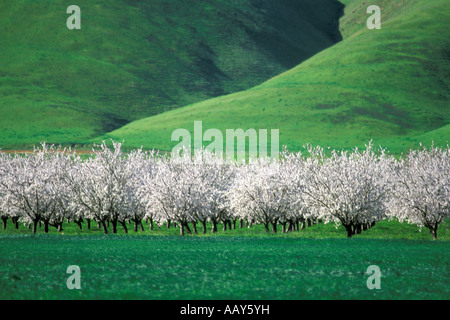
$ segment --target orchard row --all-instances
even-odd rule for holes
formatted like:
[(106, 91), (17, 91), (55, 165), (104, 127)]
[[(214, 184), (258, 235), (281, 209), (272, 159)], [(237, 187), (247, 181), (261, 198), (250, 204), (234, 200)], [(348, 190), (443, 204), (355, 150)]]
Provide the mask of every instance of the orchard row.
[(259, 159), (240, 164), (203, 150), (175, 157), (137, 150), (127, 153), (122, 152), (120, 143), (112, 142), (111, 148), (105, 143), (94, 147), (94, 155), (85, 160), (70, 150), (62, 150), (44, 144), (29, 155), (13, 155), (0, 152), (0, 215), (6, 228), (7, 219), (32, 226), (34, 233), (39, 223), (44, 223), (45, 233), (51, 225), (61, 230), (64, 221), (96, 221), (107, 234), (107, 225), (112, 224), (112, 232), (116, 234), (118, 222), (126, 228), (126, 221), (134, 221), (136, 231), (144, 220), (160, 225), (172, 222), (179, 226), (181, 236), (190, 231), (189, 224), (201, 223), (206, 233), (206, 222), (212, 223), (212, 232), (217, 231), (218, 222), (231, 227), (231, 223), (263, 224), (267, 232), (275, 232), (280, 224), (283, 232), (298, 230), (298, 225), (318, 221), (344, 226), (348, 237), (366, 230), (382, 219), (394, 218), (429, 229), (433, 238), (437, 238), (438, 227), (450, 214), (450, 149), (432, 147), (413, 150), (398, 160), (381, 149), (375, 149), (371, 143), (363, 150), (325, 152), (321, 147), (306, 146), (304, 152), (292, 153), (283, 151), (279, 160)]

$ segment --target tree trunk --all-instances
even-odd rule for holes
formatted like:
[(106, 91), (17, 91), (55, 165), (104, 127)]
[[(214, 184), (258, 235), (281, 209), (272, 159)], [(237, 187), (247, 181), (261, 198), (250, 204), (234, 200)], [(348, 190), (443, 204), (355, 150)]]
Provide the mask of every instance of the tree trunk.
[(226, 220), (224, 221), (223, 222), (223, 231), (226, 231), (227, 229), (227, 224)]
[(205, 233), (206, 235), (207, 230), (206, 223), (206, 219), (202, 220), (201, 221), (201, 222), (203, 230), (202, 229), (204, 235)]
[(33, 220), (33, 225), (32, 230), (33, 234), (36, 234), (38, 222), (36, 219), (34, 222)]
[(44, 233), (48, 233), (49, 231), (49, 222), (48, 220), (44, 220)]
[(270, 231), (269, 230), (268, 223), (264, 223), (265, 230), (268, 234)]
[(287, 227), (287, 232), (291, 232), (294, 231), (294, 222), (291, 220), (289, 220), (288, 229)]
[(287, 222), (283, 222), (282, 224), (281, 222), (282, 228), (282, 233), (287, 233), (287, 231), (286, 226)]
[(239, 228), (243, 228), (243, 224), (244, 220), (242, 219), (240, 219)]
[(141, 231), (145, 231), (144, 228), (142, 221), (140, 221), (140, 224), (139, 222), (141, 229)]
[(63, 230), (62, 225), (62, 223), (58, 223), (57, 227), (57, 231), (60, 232), (64, 231)]
[(112, 227), (112, 232), (113, 234), (117, 234), (117, 220), (113, 220), (111, 221)]
[(184, 224), (185, 229), (186, 227), (186, 232), (191, 235), (192, 233), (191, 229), (189, 227), (188, 223), (180, 223), (180, 225)]
[(430, 232), (433, 238), (433, 240), (437, 240), (437, 230), (438, 226), (437, 223), (434, 227), (430, 228)]
[(126, 225), (126, 221), (120, 221), (120, 222), (124, 229), (125, 234), (129, 233), (128, 232), (127, 226)]
[(138, 230), (138, 222), (139, 224), (138, 220), (134, 220), (134, 231), (137, 232)]
[(306, 224), (305, 221), (302, 221), (301, 225), (301, 229), (304, 230), (306, 228)]
[(272, 231), (274, 234), (277, 233), (277, 221), (273, 221), (275, 222), (271, 222), (272, 230)]
[(7, 220), (9, 218), (5, 217), (2, 217), (3, 225), (3, 230), (6, 230)]
[(216, 233), (217, 231), (217, 222), (214, 220), (212, 220), (212, 226), (211, 233)]
[(108, 234), (107, 226), (106, 225), (105, 221), (102, 221), (98, 223), (102, 226), (103, 230), (103, 231), (105, 235)]
[(91, 227), (90, 225), (91, 223), (91, 219), (87, 219), (87, 227), (89, 231)]
[(196, 224), (198, 223), (196, 221), (192, 221), (192, 223), (193, 229), (195, 234), (198, 234), (197, 228)]
[(154, 226), (154, 223), (152, 218), (150, 218), (149, 221), (150, 224), (149, 225), (150, 230), (153, 230)]
[(345, 228), (347, 233), (347, 237), (350, 238), (352, 237), (353, 233), (352, 226), (350, 225), (344, 225)]
[(233, 219), (233, 222), (232, 229), (236, 229), (236, 220), (238, 219)]
[(184, 228), (183, 224), (180, 224), (180, 236), (184, 236), (185, 235)]
[(171, 219), (167, 220), (167, 229), (170, 229), (171, 225), (171, 220), (169, 220)]

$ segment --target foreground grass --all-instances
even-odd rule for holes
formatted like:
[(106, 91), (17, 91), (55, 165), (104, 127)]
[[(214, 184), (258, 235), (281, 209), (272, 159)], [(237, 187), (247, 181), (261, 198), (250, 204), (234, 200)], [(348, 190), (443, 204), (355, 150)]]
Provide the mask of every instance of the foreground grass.
[[(449, 282), (450, 248), (448, 224), (441, 225), (439, 231), (439, 241), (430, 241), (431, 237), (425, 229), (420, 233), (417, 227), (392, 221), (382, 221), (373, 228), (351, 239), (345, 239), (345, 231), (332, 225), (318, 224), (300, 231), (286, 234), (266, 234), (262, 226), (222, 231), (220, 225), (217, 234), (198, 235), (179, 237), (177, 228), (156, 227), (152, 232), (145, 223), (145, 231), (134, 232), (130, 224), (128, 236), (121, 227), (116, 235), (105, 235), (93, 222), (89, 231), (84, 223), (82, 231), (75, 223), (65, 224), (63, 233), (57, 233), (53, 227), (47, 236), (40, 227), (36, 235), (22, 225), (16, 231), (10, 222), (5, 230), (0, 230), (0, 299), (241, 299), (446, 299), (450, 298)], [(378, 265), (382, 271), (381, 290), (369, 291), (365, 285), (368, 277), (365, 273), (369, 265)], [(66, 281), (69, 276), (66, 272), (68, 265), (78, 265), (81, 269), (82, 290), (67, 290)]]
[[(42, 235), (0, 235), (0, 299), (221, 299), (396, 299), (449, 299), (449, 243), (444, 241), (395, 240), (369, 239), (310, 239), (279, 237), (239, 237), (111, 236), (94, 236)], [(368, 277), (365, 273), (369, 265), (379, 265), (382, 274), (380, 290), (368, 290), (366, 284)], [(81, 269), (81, 290), (67, 290), (66, 281), (69, 276), (66, 272), (68, 265), (78, 265)]]

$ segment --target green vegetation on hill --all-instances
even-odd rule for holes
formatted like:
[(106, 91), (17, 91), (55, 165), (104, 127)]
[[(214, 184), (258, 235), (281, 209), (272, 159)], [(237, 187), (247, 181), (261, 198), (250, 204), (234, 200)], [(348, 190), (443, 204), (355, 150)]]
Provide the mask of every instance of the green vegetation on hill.
[(179, 127), (193, 131), (194, 120), (203, 120), (203, 130), (210, 128), (227, 129), (280, 129), (280, 144), (297, 151), (307, 142), (336, 148), (362, 146), (370, 140), (389, 148), (393, 153), (402, 153), (420, 143), (446, 145), (450, 139), (450, 106), (449, 102), (450, 90), (450, 32), (447, 26), (450, 19), (449, 2), (444, 0), (383, 0), (376, 2), (382, 8), (382, 30), (367, 30), (366, 25), (368, 4), (363, 0), (342, 1), (347, 5), (340, 26), (344, 40), (312, 57), (296, 67), (273, 78), (251, 89), (201, 102), (145, 119), (136, 121), (110, 133), (102, 138), (124, 139), (127, 146), (164, 149), (169, 151), (177, 142), (171, 142), (171, 133)]
[(90, 1), (80, 0), (75, 3), (81, 8), (81, 30), (68, 30), (66, 26), (68, 2), (17, 0), (0, 2), (0, 145), (3, 149), (30, 147), (43, 141), (66, 144), (85, 142), (89, 139), (116, 129), (131, 121), (209, 98), (249, 88), (294, 66), (341, 39), (338, 29), (338, 21), (343, 6), (336, 0), (281, 0), (277, 1), (181, 0), (134, 1), (126, 0)]

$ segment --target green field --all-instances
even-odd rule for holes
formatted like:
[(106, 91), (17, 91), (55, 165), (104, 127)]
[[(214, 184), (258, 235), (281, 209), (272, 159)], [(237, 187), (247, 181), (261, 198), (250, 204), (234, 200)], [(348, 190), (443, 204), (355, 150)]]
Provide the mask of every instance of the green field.
[[(219, 237), (198, 238), (127, 236), (4, 236), (0, 237), (0, 299), (220, 299), (384, 299), (449, 299), (449, 244), (444, 242), (369, 239), (330, 239)], [(372, 291), (367, 288), (365, 271), (369, 265), (378, 265), (382, 271), (381, 290)], [(71, 291), (66, 288), (67, 270), (68, 265), (78, 265), (81, 269), (81, 291)]]
[[(361, 235), (346, 240), (344, 230), (330, 225), (318, 224), (304, 230), (287, 234), (267, 235), (261, 226), (219, 232), (215, 235), (176, 236), (178, 230), (174, 228), (149, 231), (146, 224), (146, 231), (124, 235), (120, 227), (118, 235), (102, 235), (101, 230), (93, 226), (91, 231), (81, 230), (74, 224), (65, 225), (64, 235), (57, 235), (53, 228), (47, 236), (41, 228), (34, 237), (23, 225), (15, 232), (11, 224), (0, 232), (0, 299), (174, 299), (178, 300), (217, 299), (266, 299), (270, 300), (323, 299), (449, 299), (450, 234), (448, 225), (441, 225), (439, 232), (440, 241), (430, 241), (431, 236), (425, 229), (420, 233), (416, 227), (392, 221), (383, 221)], [(65, 271), (69, 265), (78, 265), (81, 270), (81, 291), (67, 290), (66, 281), (69, 275)], [(368, 275), (364, 274), (369, 265), (378, 265), (381, 270), (381, 290), (369, 290), (366, 285)]]

